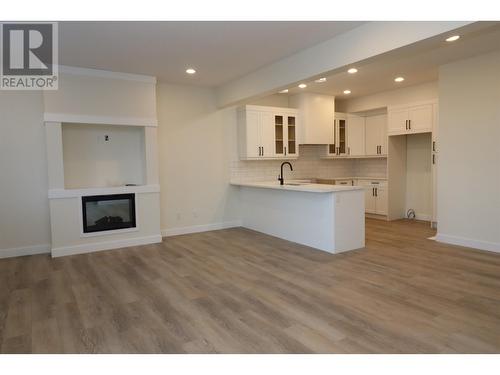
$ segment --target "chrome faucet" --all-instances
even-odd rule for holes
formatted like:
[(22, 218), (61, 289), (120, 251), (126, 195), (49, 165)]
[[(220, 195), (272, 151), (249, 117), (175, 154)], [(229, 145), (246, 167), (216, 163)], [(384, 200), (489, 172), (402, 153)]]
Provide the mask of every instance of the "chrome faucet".
[(281, 165), (281, 175), (278, 176), (278, 180), (280, 181), (280, 185), (284, 185), (284, 179), (283, 170), (283, 166), (287, 164), (288, 165), (289, 165), (291, 171), (293, 171), (293, 168), (290, 162), (283, 162)]

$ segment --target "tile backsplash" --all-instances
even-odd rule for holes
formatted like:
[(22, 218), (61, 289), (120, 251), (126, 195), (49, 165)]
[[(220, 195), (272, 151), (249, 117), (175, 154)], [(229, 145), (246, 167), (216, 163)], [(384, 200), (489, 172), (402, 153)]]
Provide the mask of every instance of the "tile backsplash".
[[(300, 151), (298, 159), (290, 161), (293, 166), (294, 170), (290, 171), (286, 166), (285, 178), (291, 179), (312, 178), (320, 178), (329, 179), (345, 177), (386, 177), (387, 170), (385, 158), (360, 159), (322, 159), (321, 156), (325, 151), (324, 146), (318, 145), (300, 145)], [(231, 162), (231, 180), (236, 181), (257, 181), (274, 180), (278, 177), (282, 160), (257, 160), (247, 161), (238, 159)]]

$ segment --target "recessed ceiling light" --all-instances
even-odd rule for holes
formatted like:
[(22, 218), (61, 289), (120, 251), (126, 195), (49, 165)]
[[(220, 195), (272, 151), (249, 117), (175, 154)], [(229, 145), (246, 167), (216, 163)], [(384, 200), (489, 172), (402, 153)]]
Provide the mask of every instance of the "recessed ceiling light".
[(343, 93), (347, 95), (352, 93), (351, 92), (350, 90), (349, 90), (344, 90)]
[(461, 37), (458, 35), (453, 35), (455, 36), (448, 37), (446, 40), (446, 42), (452, 42), (457, 40)]
[(307, 85), (303, 83), (301, 84), (299, 84), (298, 87), (302, 89), (307, 87)]
[(288, 89), (285, 89), (278, 92), (281, 94), (288, 93), (289, 90)]
[(196, 70), (192, 68), (188, 68), (187, 70), (186, 68), (186, 73), (188, 74), (192, 74), (191, 75), (196, 73)]
[(359, 71), (355, 68), (351, 68), (346, 71), (350, 74), (354, 74), (358, 72)]
[(403, 82), (404, 80), (404, 78), (402, 77), (398, 77), (394, 79), (394, 81), (400, 83), (398, 82)]
[(323, 78), (320, 78), (314, 81), (317, 83), (322, 83), (326, 81), (327, 80), (324, 76)]

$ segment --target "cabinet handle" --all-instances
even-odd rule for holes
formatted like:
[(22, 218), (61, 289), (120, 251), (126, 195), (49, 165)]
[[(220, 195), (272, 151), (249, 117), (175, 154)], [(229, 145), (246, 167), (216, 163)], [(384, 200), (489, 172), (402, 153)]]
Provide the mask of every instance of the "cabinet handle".
[(287, 154), (286, 145), (284, 148), (284, 154), (286, 157)]
[(433, 154), (432, 157), (432, 164), (435, 164), (435, 154)]
[(435, 151), (435, 141), (433, 141), (432, 144), (432, 151)]
[(378, 197), (378, 188), (375, 188), (375, 196)]
[(372, 196), (375, 196), (375, 188), (372, 188)]
[(410, 129), (411, 131), (411, 120), (408, 120), (409, 131)]
[(262, 156), (264, 156), (264, 146), (262, 146)]
[(405, 120), (406, 126), (406, 130), (408, 130), (408, 120)]

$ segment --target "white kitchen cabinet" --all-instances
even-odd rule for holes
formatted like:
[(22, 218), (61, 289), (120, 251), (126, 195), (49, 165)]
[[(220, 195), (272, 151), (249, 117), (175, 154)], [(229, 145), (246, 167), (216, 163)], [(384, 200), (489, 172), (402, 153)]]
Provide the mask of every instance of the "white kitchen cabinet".
[(413, 104), (401, 106), (395, 106), (389, 107), (388, 114), (388, 131), (389, 135), (397, 135), (428, 132), (432, 132), (433, 126), (436, 103), (434, 102), (427, 102), (425, 103)]
[(387, 182), (379, 180), (358, 180), (357, 183), (358, 185), (363, 187), (365, 191), (365, 211), (366, 213), (382, 215), (387, 215), (388, 196), (387, 191)]
[(376, 156), (387, 155), (387, 114), (380, 114), (382, 115), (367, 116), (365, 119), (365, 155), (370, 156)]
[(360, 116), (352, 115), (347, 116), (347, 145), (348, 143), (347, 152), (348, 156), (365, 156), (365, 118)]
[(240, 159), (244, 160), (265, 159), (292, 159), (298, 157), (298, 142), (297, 137), (299, 124), (297, 111), (293, 109), (276, 107), (254, 106), (246, 106), (238, 109), (238, 144)]
[(364, 156), (365, 140), (365, 130), (364, 117), (336, 112), (332, 126), (332, 135), (331, 139), (332, 143), (328, 144), (327, 152), (327, 156), (334, 157)]
[(290, 96), (289, 101), (291, 107), (295, 108), (299, 111), (301, 127), (299, 129), (299, 134), (300, 144), (320, 144), (325, 145), (330, 143), (333, 137), (332, 130), (332, 124), (334, 120), (335, 106), (335, 99), (333, 96), (311, 93), (302, 93), (296, 95)]

